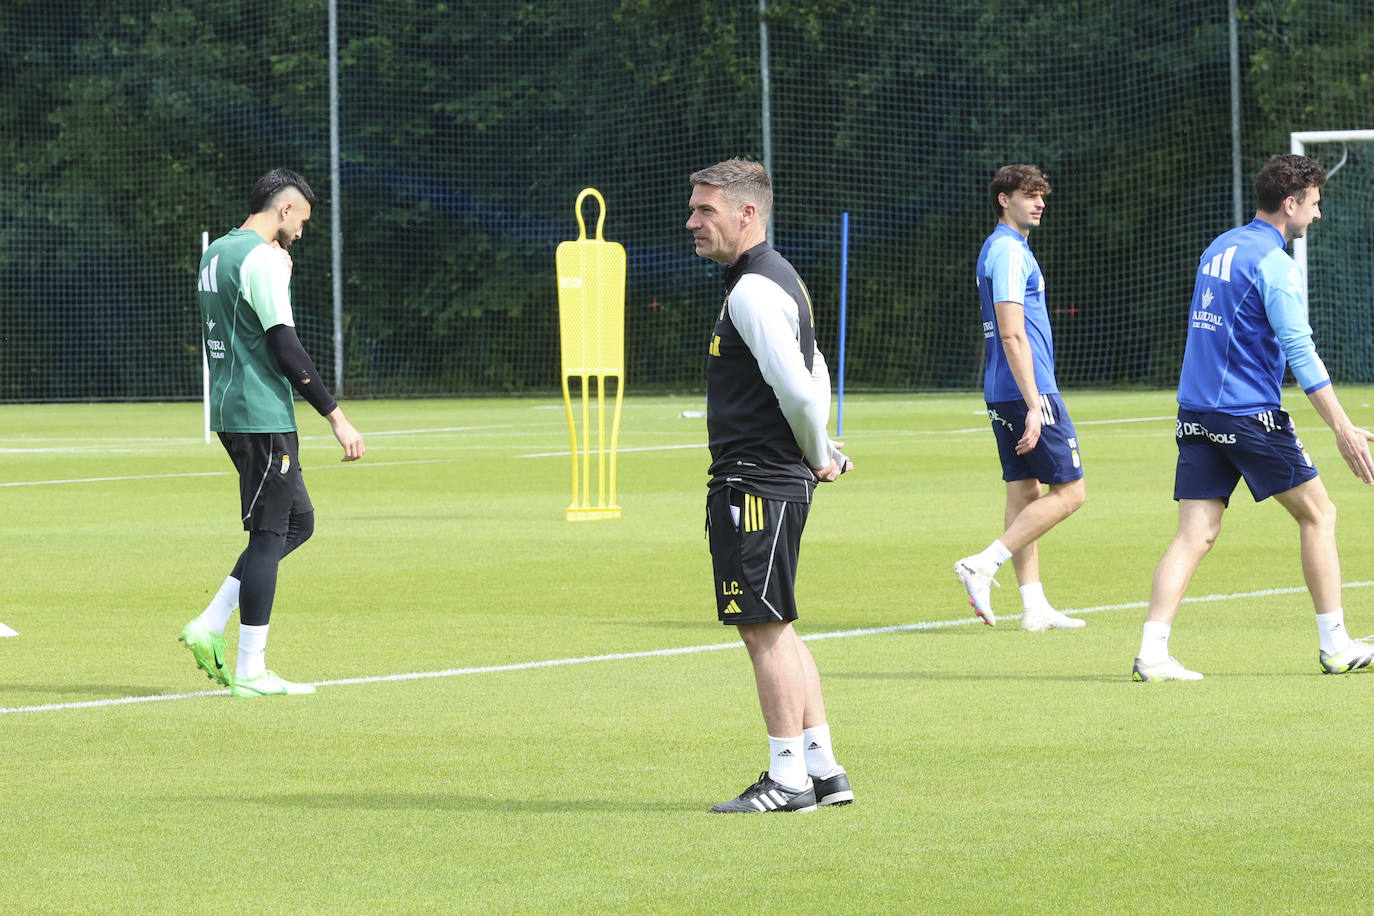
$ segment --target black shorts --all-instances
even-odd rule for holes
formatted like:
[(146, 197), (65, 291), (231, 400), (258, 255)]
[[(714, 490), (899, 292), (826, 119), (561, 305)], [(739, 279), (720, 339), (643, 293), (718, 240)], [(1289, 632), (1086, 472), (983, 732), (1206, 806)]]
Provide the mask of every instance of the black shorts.
[(243, 530), (252, 531), (258, 530), (287, 535), (289, 517), (314, 511), (304, 484), (298, 453), (298, 435), (295, 431), (284, 433), (219, 433), (219, 438), (239, 473)]
[(708, 495), (707, 504), (708, 537), (714, 572), (718, 619), (727, 626), (796, 620), (795, 579), (801, 538), (810, 504), (766, 499), (734, 489), (723, 488)]

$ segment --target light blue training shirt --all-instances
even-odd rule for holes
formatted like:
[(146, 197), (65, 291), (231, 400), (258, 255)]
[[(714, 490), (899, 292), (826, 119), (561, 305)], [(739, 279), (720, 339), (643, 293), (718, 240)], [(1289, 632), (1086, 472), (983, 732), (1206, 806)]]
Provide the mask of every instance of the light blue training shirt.
[(976, 277), (980, 300), (985, 348), (984, 393), (986, 402), (1021, 401), (1023, 397), (1006, 359), (1001, 340), (994, 307), (996, 302), (1012, 302), (1021, 304), (1024, 310), (1025, 330), (1032, 354), (1036, 384), (1040, 394), (1059, 393), (1054, 370), (1053, 340), (1046, 301), (1044, 276), (1026, 240), (1018, 231), (1000, 221), (983, 245), (977, 262)]

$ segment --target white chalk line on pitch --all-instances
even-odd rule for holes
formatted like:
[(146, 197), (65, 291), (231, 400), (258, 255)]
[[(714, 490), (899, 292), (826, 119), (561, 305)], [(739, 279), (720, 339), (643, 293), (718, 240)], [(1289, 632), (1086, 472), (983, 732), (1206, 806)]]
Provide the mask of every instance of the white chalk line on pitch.
[[(16, 487), (128, 481), (227, 476), (237, 476), (236, 470), (218, 471), (192, 472), (62, 479), (31, 481), (0, 482), (0, 487)], [(459, 459), (417, 459), (386, 462), (376, 461), (350, 464), (358, 468), (450, 463)], [(340, 462), (336, 464), (312, 465), (309, 469), (311, 473), (334, 470), (344, 465)]]
[[(361, 685), (533, 670), (593, 663), (685, 655), (743, 648), (742, 641), (725, 643), (553, 659), (432, 671), (326, 680), (311, 683), (317, 687)], [(16, 707), (0, 707), (0, 714), (43, 712), (111, 707), (132, 704), (228, 695), (228, 689), (185, 693), (139, 696)], [(981, 618), (971, 617), (876, 627), (858, 628), (805, 635), (802, 639), (810, 641), (928, 630), (982, 624)], [(1225, 594), (1218, 594), (1184, 598), (1184, 604), (1202, 603), (1303, 593), (1306, 587), (1286, 587)], [(1065, 614), (1078, 615), (1119, 610), (1140, 609), (1149, 606), (1145, 600), (1063, 610)], [(1352, 589), (1374, 586), (1374, 580), (1343, 583), (1343, 588)], [(1021, 614), (998, 616), (1001, 621), (1019, 620)]]
[[(986, 433), (989, 427), (985, 426), (948, 430), (944, 429), (916, 430), (886, 430), (881, 434), (885, 437), (896, 436), (960, 436)], [(1075, 421), (1075, 426), (1094, 426), (1135, 424), (1177, 420), (1172, 416), (1156, 416), (1097, 420)], [(618, 448), (616, 453), (649, 452), (708, 448), (707, 443)], [(569, 457), (569, 451), (551, 451), (525, 454), (514, 456), (521, 459), (561, 457)]]

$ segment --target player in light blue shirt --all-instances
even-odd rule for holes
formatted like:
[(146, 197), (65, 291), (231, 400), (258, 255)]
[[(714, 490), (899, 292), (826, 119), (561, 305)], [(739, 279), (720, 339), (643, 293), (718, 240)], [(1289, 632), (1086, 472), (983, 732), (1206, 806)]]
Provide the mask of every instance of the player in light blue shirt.
[(1042, 272), (1028, 244), (1029, 231), (1040, 224), (1050, 184), (1034, 165), (1007, 165), (998, 170), (989, 186), (990, 201), (998, 222), (983, 245), (975, 267), (986, 353), (984, 384), (985, 403), (998, 447), (1006, 490), (1005, 531), (985, 549), (955, 562), (954, 572), (964, 586), (974, 611), (990, 627), (997, 622), (989, 601), (995, 573), (1008, 558), (1013, 561), (1023, 600), (1022, 630), (1081, 628), (1087, 624), (1056, 611), (1045, 596), (1038, 565), (1038, 538), (1079, 508), (1086, 498), (1076, 432), (1059, 393), (1054, 371), (1053, 343)]
[(1318, 414), (1335, 433), (1337, 448), (1357, 478), (1374, 485), (1374, 463), (1368, 446), (1374, 435), (1353, 424), (1337, 400), (1328, 374), (1313, 345), (1301, 271), (1284, 248), (1321, 216), (1319, 205), (1326, 174), (1316, 160), (1296, 155), (1272, 156), (1256, 177), (1258, 212), (1250, 224), (1221, 234), (1200, 259), (1188, 320), (1187, 341), (1178, 391), (1179, 412), (1175, 430), (1178, 450), (1174, 495), (1179, 504), (1179, 529), (1155, 571), (1148, 614), (1132, 675), (1135, 681), (1196, 680), (1203, 676), (1187, 669), (1168, 654), (1168, 637), (1191, 577), (1217, 537), (1232, 492), (1243, 477), (1256, 502), (1272, 496), (1299, 522), (1302, 569), (1317, 615), (1320, 669), (1325, 673), (1339, 674), (1374, 666), (1374, 646), (1351, 639), (1344, 627), (1339, 560), (1335, 535), (1336, 510), (1289, 416), (1281, 409), (1281, 382), (1289, 367)]

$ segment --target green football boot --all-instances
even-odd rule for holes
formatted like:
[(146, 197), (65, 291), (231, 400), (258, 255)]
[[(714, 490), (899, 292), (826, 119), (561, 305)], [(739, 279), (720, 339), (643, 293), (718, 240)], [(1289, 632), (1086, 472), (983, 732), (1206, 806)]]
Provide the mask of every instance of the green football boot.
[(199, 616), (185, 625), (179, 639), (192, 653), (198, 667), (205, 672), (209, 678), (224, 686), (231, 686), (231, 678), (225, 660), (225, 640), (222, 634), (214, 634), (206, 627)]

